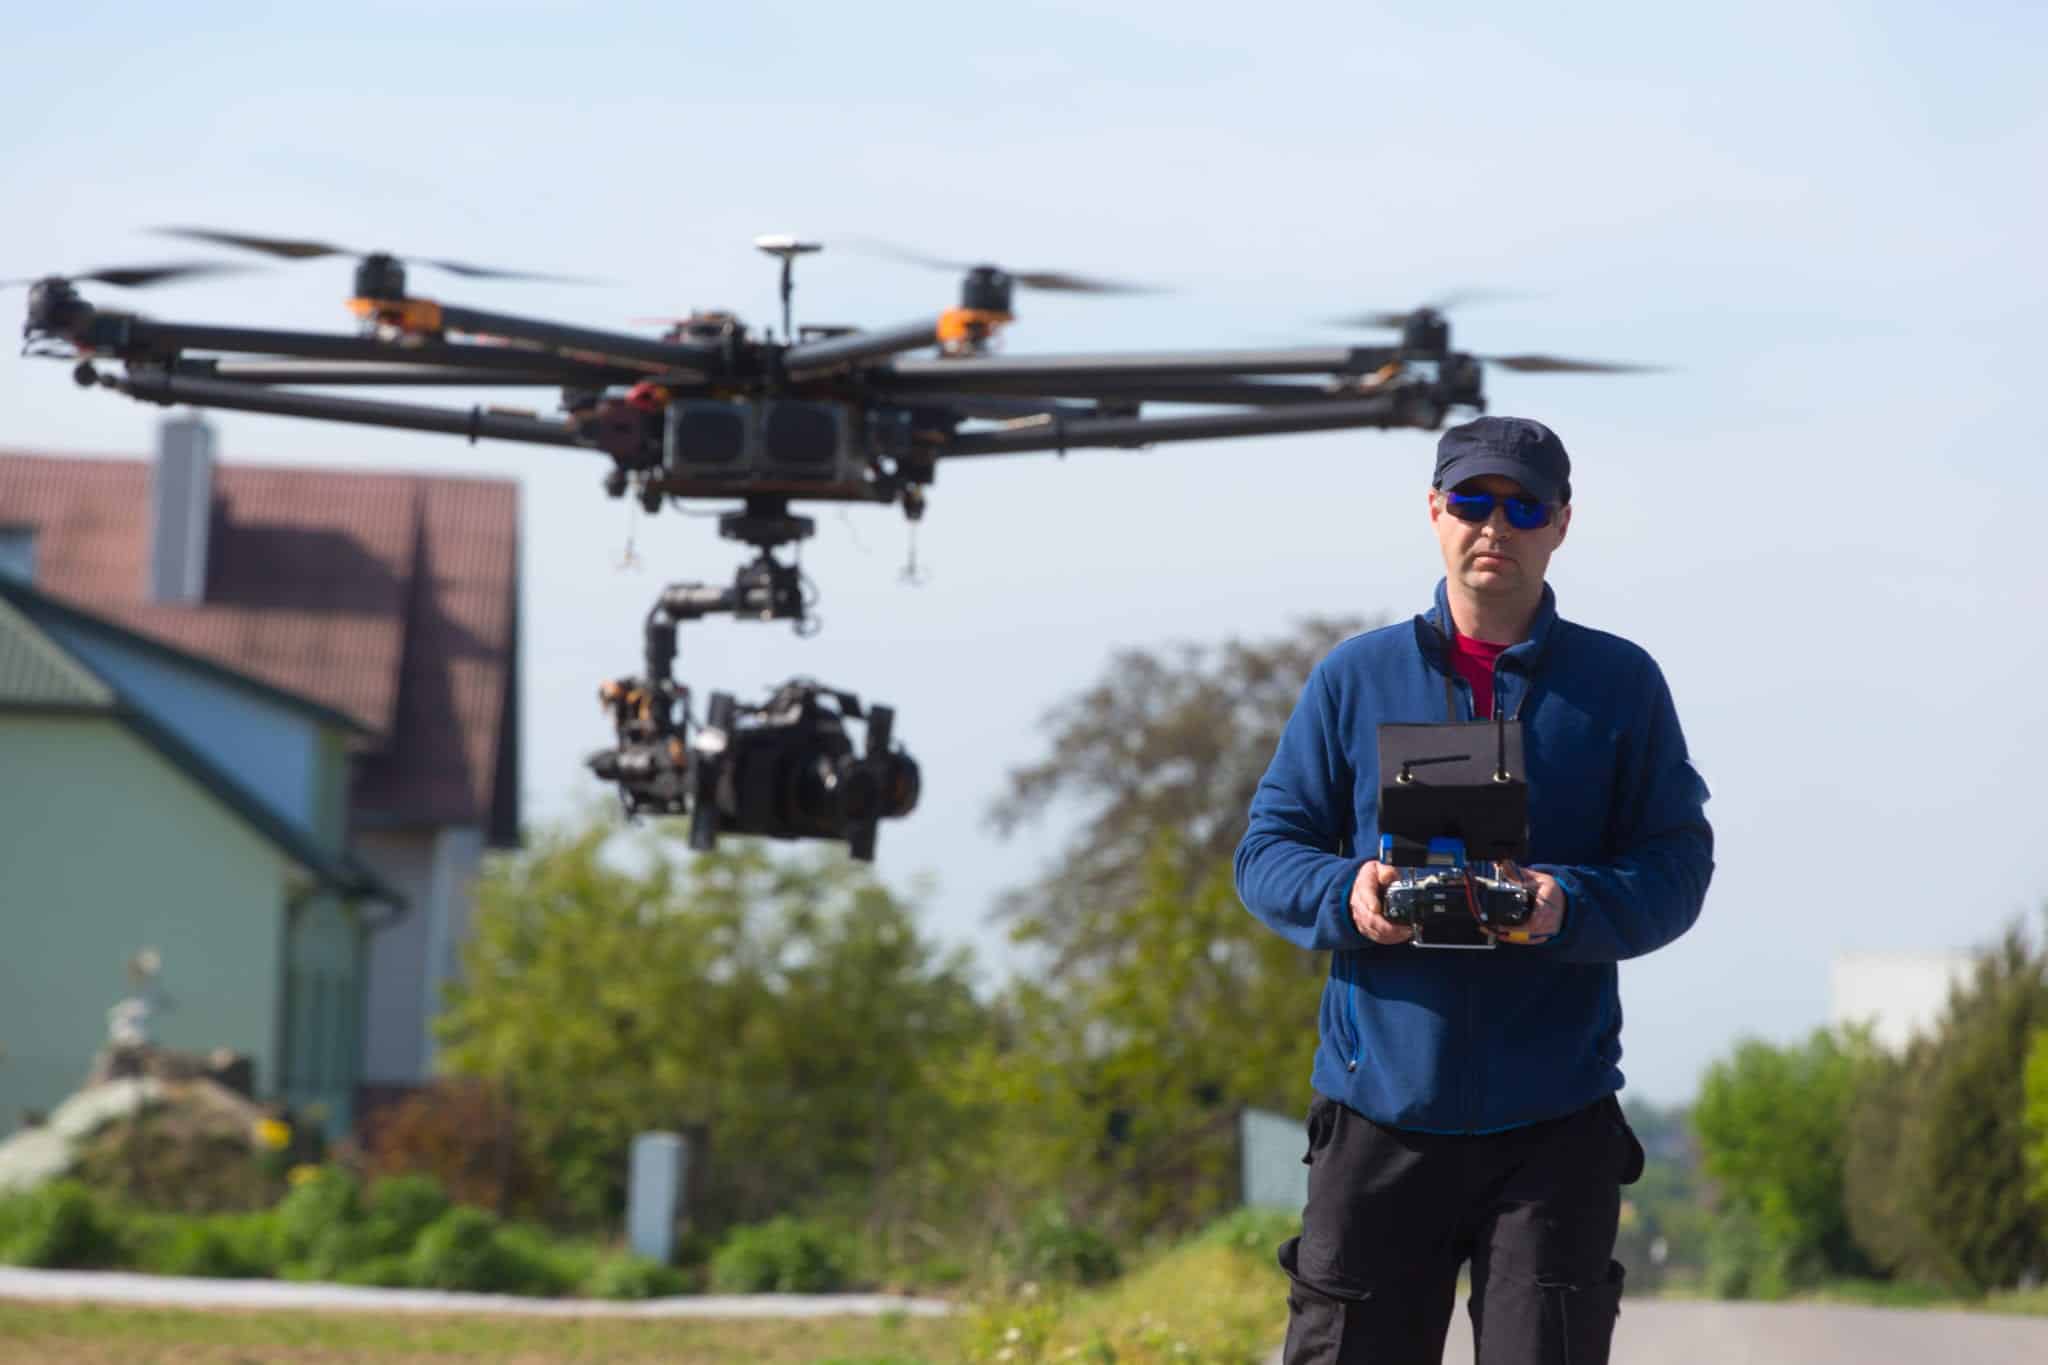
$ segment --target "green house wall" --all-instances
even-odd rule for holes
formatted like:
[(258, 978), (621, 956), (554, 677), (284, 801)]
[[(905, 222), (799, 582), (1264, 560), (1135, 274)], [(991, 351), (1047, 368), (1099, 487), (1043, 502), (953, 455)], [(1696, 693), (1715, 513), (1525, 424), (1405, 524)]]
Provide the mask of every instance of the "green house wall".
[(289, 862), (220, 802), (111, 717), (0, 713), (0, 1050), (0, 1135), (14, 1130), (23, 1108), (45, 1110), (77, 1088), (107, 1034), (107, 1010), (129, 990), (123, 966), (136, 950), (153, 946), (162, 956), (161, 988), (170, 1003), (154, 1020), (156, 1040), (169, 1047), (202, 1051), (224, 1046), (248, 1053), (256, 1063), (258, 1093), (276, 1092), (284, 1046), (287, 911), (298, 875)]

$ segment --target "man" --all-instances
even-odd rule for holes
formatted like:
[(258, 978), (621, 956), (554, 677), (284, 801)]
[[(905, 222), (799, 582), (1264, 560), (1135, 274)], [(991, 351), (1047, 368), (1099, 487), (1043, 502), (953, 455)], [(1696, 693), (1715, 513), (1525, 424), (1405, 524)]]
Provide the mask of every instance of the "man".
[[(1484, 417), (1442, 435), (1428, 505), (1446, 570), (1430, 612), (1345, 641), (1315, 668), (1254, 799), (1235, 869), (1246, 907), (1291, 943), (1333, 954), (1322, 998), (1309, 1118), (1309, 1194), (1301, 1233), (1279, 1251), (1291, 1281), (1287, 1365), (1440, 1361), (1461, 1263), (1470, 1262), (1470, 1308), (1479, 1365), (1606, 1361), (1620, 1293), (1621, 1267), (1611, 1260), (1622, 1186), (1640, 1174), (1642, 1154), (1613, 1097), (1622, 1084), (1616, 962), (1669, 944), (1697, 919), (1713, 865), (1705, 786), (1691, 766), (1670, 695), (1656, 663), (1629, 641), (1559, 619), (1545, 571), (1571, 525), (1569, 456), (1553, 431), (1528, 419)], [(1523, 726), (1530, 793), (1529, 921), (1481, 952), (1423, 948), (1383, 913), (1383, 894), (1397, 873), (1366, 855), (1379, 848), (1377, 725), (1488, 718), (1498, 711)]]

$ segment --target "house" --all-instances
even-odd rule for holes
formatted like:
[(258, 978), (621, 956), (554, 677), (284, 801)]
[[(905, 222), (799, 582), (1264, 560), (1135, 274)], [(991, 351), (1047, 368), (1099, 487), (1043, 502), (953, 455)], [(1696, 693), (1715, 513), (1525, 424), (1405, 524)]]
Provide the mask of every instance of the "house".
[(248, 1056), (273, 1093), (346, 1124), (355, 1098), (365, 951), (374, 925), (397, 911), (401, 896), (347, 849), (344, 802), (351, 745), (361, 728), (342, 714), (54, 601), (17, 582), (0, 581), (0, 923), (6, 934), (0, 973), (0, 1115), (47, 1109), (79, 1086), (93, 1047), (106, 1037), (124, 962), (149, 947), (166, 953), (175, 987), (152, 1029), (168, 1045), (200, 1053), (225, 1044)]
[[(62, 669), (57, 654), (84, 671), (63, 675), (100, 698), (129, 726), (151, 723), (227, 774), (270, 774), (283, 730), (249, 720), (260, 688), (264, 716), (289, 715), (319, 730), (330, 803), (297, 827), (362, 875), (349, 892), (294, 863), (292, 885), (315, 884), (366, 935), (356, 996), (343, 1004), (359, 1023), (352, 1061), (356, 1100), (371, 1100), (422, 1082), (434, 1066), (431, 1021), (467, 930), (469, 887), (485, 851), (518, 842), (518, 494), (510, 481), (220, 464), (210, 427), (191, 416), (166, 420), (153, 462), (0, 452), (0, 574), (22, 585), (7, 601), (45, 642), (33, 648), (41, 670)], [(12, 720), (0, 741), (0, 786), (15, 787), (16, 749), (49, 763), (53, 714), (0, 697)], [(143, 945), (165, 952), (165, 989), (185, 1007), (175, 943), (127, 943), (105, 977), (71, 984), (103, 1010), (118, 990), (119, 961)], [(57, 855), (0, 842), (0, 927), (9, 933), (32, 913), (15, 895), (14, 858)], [(80, 641), (105, 638), (150, 666), (115, 666)], [(244, 780), (274, 816), (289, 823), (289, 797)], [(289, 1081), (288, 1038), (271, 1074), (258, 1084), (266, 1092)], [(403, 913), (379, 908), (372, 881)], [(152, 887), (159, 898), (179, 894), (166, 878)], [(0, 1060), (0, 1096), (14, 1066)]]

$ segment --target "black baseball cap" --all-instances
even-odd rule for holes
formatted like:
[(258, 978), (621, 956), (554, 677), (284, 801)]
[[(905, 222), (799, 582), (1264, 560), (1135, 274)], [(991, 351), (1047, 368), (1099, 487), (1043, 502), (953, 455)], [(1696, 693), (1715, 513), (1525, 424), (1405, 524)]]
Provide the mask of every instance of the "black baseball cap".
[(1528, 418), (1484, 416), (1445, 431), (1438, 444), (1433, 487), (1448, 490), (1469, 479), (1484, 475), (1502, 475), (1513, 479), (1541, 501), (1557, 504), (1570, 502), (1570, 460), (1560, 439), (1546, 425)]

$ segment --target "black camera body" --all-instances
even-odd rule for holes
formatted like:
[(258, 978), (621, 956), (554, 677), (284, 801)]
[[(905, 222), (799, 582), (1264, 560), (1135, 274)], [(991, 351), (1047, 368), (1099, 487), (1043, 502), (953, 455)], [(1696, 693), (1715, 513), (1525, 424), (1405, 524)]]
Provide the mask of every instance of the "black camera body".
[(1519, 721), (1498, 720), (1439, 724), (1386, 724), (1379, 726), (1381, 862), (1399, 870), (1383, 897), (1383, 913), (1390, 921), (1414, 928), (1414, 945), (1437, 948), (1493, 948), (1494, 932), (1526, 924), (1534, 911), (1532, 890), (1521, 881), (1515, 866), (1526, 854), (1528, 834), (1528, 789)]
[[(613, 720), (616, 743), (585, 760), (599, 779), (616, 785), (627, 815), (687, 815), (692, 848), (707, 852), (721, 833), (788, 839), (843, 840), (856, 860), (873, 860), (878, 821), (907, 815), (917, 804), (921, 783), (918, 765), (893, 739), (894, 711), (881, 704), (864, 710), (856, 695), (798, 677), (783, 684), (759, 705), (743, 705), (729, 693), (713, 693), (701, 724), (691, 718), (689, 690), (671, 677), (677, 623), (720, 611), (752, 619), (802, 620), (804, 602), (795, 572), (764, 557), (741, 572), (729, 589), (682, 583), (667, 588), (648, 617), (645, 675), (604, 683), (599, 696)], [(849, 725), (862, 727), (859, 745)]]
[[(762, 707), (740, 709), (728, 694), (712, 695), (707, 733), (723, 732), (729, 739), (720, 754), (701, 752), (703, 795), (692, 814), (691, 846), (709, 849), (719, 831), (788, 839), (845, 839), (856, 859), (872, 860), (878, 820), (906, 816), (915, 806), (922, 788), (919, 767), (907, 752), (892, 745), (893, 709), (878, 705), (864, 713), (857, 697), (798, 678), (781, 686)], [(849, 720), (860, 720), (865, 728), (864, 745), (858, 754), (846, 727)]]
[[(647, 699), (639, 679), (627, 679), (611, 685), (632, 713), (622, 724), (619, 745), (593, 754), (586, 762), (600, 779), (616, 784), (628, 815), (689, 815), (691, 847), (709, 851), (721, 833), (788, 839), (844, 840), (857, 860), (873, 860), (878, 821), (907, 815), (916, 805), (922, 780), (915, 759), (892, 743), (893, 711), (881, 705), (864, 712), (856, 696), (804, 679), (791, 679), (759, 706), (740, 706), (729, 693), (713, 693), (704, 725), (689, 727), (686, 692), (678, 688), (666, 702), (666, 723), (644, 724), (639, 703)], [(847, 722), (864, 724), (864, 742), (857, 750)]]

